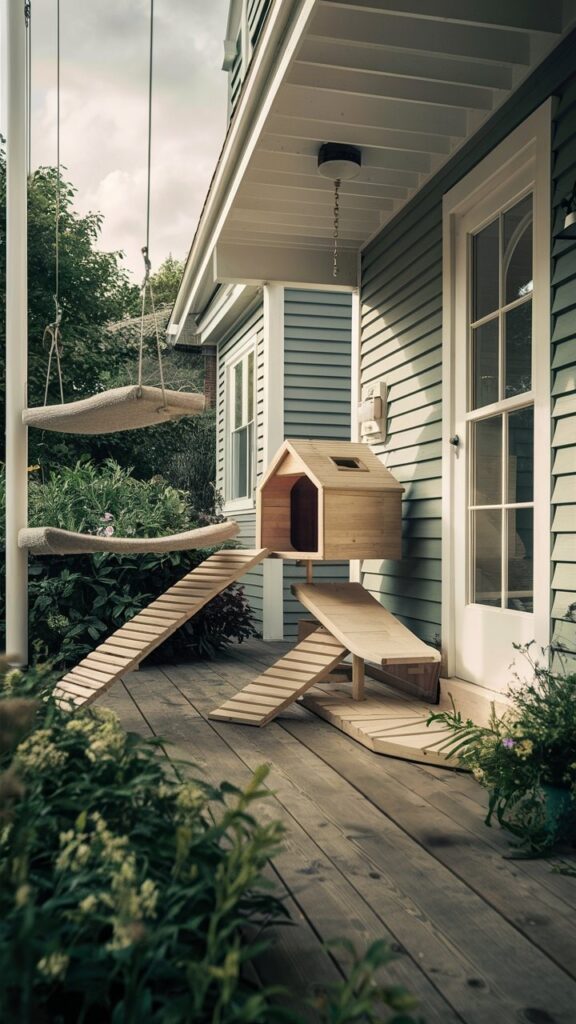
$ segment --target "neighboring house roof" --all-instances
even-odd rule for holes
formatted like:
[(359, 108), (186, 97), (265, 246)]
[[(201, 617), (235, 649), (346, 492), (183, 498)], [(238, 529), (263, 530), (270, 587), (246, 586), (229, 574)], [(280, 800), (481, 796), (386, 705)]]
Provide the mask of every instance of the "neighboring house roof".
[(142, 320), (141, 316), (126, 318), (108, 324), (106, 328), (108, 334), (113, 335), (122, 334), (123, 339), (127, 342), (139, 343), (141, 327), (143, 325), (144, 341), (156, 340), (156, 328), (162, 340), (164, 340), (172, 308), (172, 304), (166, 304), (157, 308), (155, 313), (146, 314)]
[[(273, 0), (221, 154), (196, 233), (170, 323), (176, 338), (190, 316), (202, 316), (219, 284), (258, 286), (267, 281), (356, 287), (358, 255), (364, 245), (410, 201), (443, 164), (475, 134), (574, 26), (574, 8), (557, 0), (538, 5), (511, 0)], [(330, 253), (333, 243), (333, 184), (317, 174), (317, 153), (324, 141), (357, 145), (362, 151), (362, 173), (353, 181), (343, 183), (340, 204), (340, 276), (333, 280)]]

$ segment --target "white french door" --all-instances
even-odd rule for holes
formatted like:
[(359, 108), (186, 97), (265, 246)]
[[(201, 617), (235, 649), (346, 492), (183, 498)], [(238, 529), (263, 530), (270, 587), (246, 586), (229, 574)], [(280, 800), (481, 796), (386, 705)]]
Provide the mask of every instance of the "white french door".
[[(449, 604), (448, 617), (451, 645), (450, 674), (493, 689), (505, 689), (513, 681), (510, 666), (516, 655), (514, 644), (548, 643), (549, 581), (549, 281), (548, 189), (539, 172), (538, 148), (534, 142), (505, 161), (498, 174), (496, 153), (486, 162), (487, 178), (482, 181), (482, 164), (471, 173), (466, 194), (466, 182), (461, 183), (454, 198), (465, 196), (449, 213), (451, 276), (445, 284), (451, 306), (451, 399), (445, 423), (450, 435), (445, 454), (450, 503), (444, 525), (449, 531), (451, 583), (443, 589)], [(504, 143), (503, 156), (511, 150)]]

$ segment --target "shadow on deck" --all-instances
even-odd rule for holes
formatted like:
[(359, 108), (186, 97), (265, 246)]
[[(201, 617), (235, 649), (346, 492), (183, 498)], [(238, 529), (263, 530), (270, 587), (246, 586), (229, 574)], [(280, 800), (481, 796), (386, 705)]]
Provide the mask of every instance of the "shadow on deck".
[(576, 879), (554, 874), (548, 861), (507, 861), (508, 841), (500, 831), (483, 826), (485, 794), (470, 776), (373, 754), (296, 704), (262, 730), (207, 720), (208, 714), (286, 650), (286, 645), (251, 641), (212, 662), (144, 669), (127, 677), (103, 697), (101, 703), (115, 710), (128, 730), (165, 737), (170, 755), (194, 761), (213, 784), (228, 779), (240, 784), (263, 761), (271, 766), (268, 784), (274, 795), (261, 815), (282, 819), (286, 829), (284, 848), (272, 867), (298, 927), (277, 929), (273, 945), (259, 967), (263, 981), (283, 984), (301, 996), (342, 976), (346, 968), (337, 950), (326, 952), (322, 943), (344, 935), (361, 949), (376, 938), (386, 938), (399, 953), (387, 976), (417, 995), (426, 1024), (576, 1024)]

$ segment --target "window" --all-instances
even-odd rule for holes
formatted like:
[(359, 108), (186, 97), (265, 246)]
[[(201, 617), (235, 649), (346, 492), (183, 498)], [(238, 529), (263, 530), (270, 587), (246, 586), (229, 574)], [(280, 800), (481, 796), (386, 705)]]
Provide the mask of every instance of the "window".
[(469, 476), (470, 602), (531, 613), (533, 609), (533, 522), (534, 402), (532, 390), (532, 302), (533, 298), (532, 239), (532, 193), (505, 210), (471, 238), (472, 295), (469, 328), (469, 377), (468, 418), (472, 459)]
[(228, 449), (228, 479), (227, 496), (230, 501), (252, 498), (254, 482), (255, 391), (255, 352), (252, 347), (227, 367), (228, 422), (229, 426)]

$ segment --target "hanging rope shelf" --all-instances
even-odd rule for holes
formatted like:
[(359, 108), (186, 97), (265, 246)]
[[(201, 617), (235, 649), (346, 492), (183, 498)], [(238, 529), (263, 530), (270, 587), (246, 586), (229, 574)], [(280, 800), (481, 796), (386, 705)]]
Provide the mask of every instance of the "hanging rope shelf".
[(239, 533), (239, 527), (234, 521), (226, 521), (173, 535), (151, 538), (111, 537), (72, 532), (52, 527), (27, 528), (19, 531), (18, 546), (36, 555), (66, 555), (89, 554), (100, 552), (124, 554), (158, 553), (214, 546), (233, 538)]
[[(202, 413), (206, 407), (203, 394), (168, 390), (165, 385), (161, 343), (151, 276), (151, 264), (149, 255), (151, 176), (153, 39), (154, 11), (154, 0), (150, 4), (150, 37), (149, 60), (146, 220), (146, 243), (142, 249), (144, 264), (144, 276), (141, 288), (141, 310), (137, 384), (101, 391), (90, 397), (69, 403), (65, 402), (62, 372), (62, 312), (59, 293), (60, 261), (60, 196), (61, 184), (60, 161), (60, 21), (59, 0), (57, 0), (57, 185), (56, 193), (54, 321), (45, 328), (44, 337), (48, 358), (43, 406), (24, 410), (22, 417), (25, 426), (73, 434), (103, 434), (148, 427)], [(144, 329), (148, 298), (154, 324), (160, 387), (143, 386)], [(51, 374), (53, 365), (56, 369), (61, 404), (48, 405), (48, 397)]]
[(23, 414), (23, 421), (27, 426), (73, 434), (103, 434), (151, 426), (202, 413), (205, 407), (205, 397), (198, 393), (163, 391), (159, 388), (135, 384), (109, 390), (75, 402), (27, 409)]

